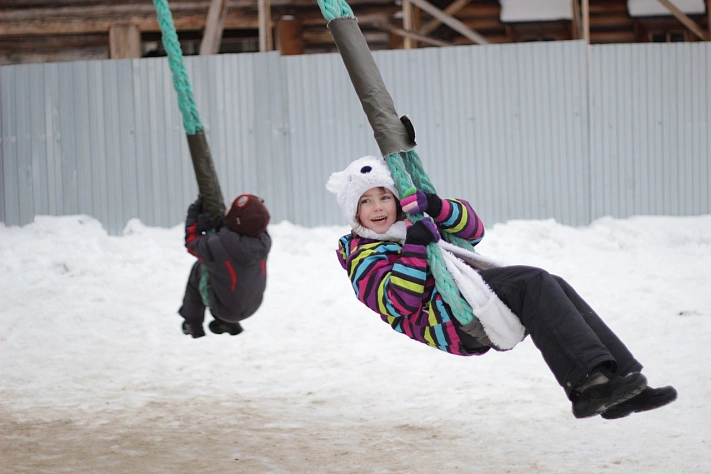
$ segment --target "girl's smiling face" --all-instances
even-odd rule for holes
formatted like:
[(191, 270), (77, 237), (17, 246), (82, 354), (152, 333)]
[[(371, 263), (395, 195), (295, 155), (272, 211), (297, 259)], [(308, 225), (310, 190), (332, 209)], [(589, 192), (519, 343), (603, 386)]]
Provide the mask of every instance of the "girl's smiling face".
[(360, 197), (358, 208), (357, 219), (360, 224), (378, 234), (383, 234), (397, 221), (397, 199), (392, 192), (383, 187), (376, 187), (368, 190)]

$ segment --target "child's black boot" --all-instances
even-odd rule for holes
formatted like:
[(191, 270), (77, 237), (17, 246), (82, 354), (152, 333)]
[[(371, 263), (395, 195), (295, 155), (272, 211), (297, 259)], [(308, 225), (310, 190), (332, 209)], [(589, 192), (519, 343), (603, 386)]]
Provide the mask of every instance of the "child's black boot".
[(232, 323), (216, 319), (209, 323), (209, 327), (210, 331), (217, 334), (227, 333), (234, 336), (239, 334), (244, 330), (239, 323)]
[(676, 400), (677, 396), (677, 392), (675, 388), (671, 386), (664, 386), (666, 387), (656, 388), (646, 387), (643, 391), (634, 397), (624, 402), (618, 404), (605, 411), (601, 416), (605, 419), (616, 419), (625, 417), (631, 414), (655, 409), (666, 405)]
[(202, 337), (206, 335), (203, 328), (201, 323), (189, 323), (185, 320), (182, 324), (182, 328), (183, 334), (187, 335), (191, 335), (193, 338), (197, 338)]
[(574, 389), (572, 410), (575, 418), (585, 418), (597, 415), (607, 410), (611, 407), (630, 399), (644, 390), (647, 382), (646, 378), (639, 372), (633, 372), (624, 377), (617, 375), (602, 367), (598, 367), (582, 382)]

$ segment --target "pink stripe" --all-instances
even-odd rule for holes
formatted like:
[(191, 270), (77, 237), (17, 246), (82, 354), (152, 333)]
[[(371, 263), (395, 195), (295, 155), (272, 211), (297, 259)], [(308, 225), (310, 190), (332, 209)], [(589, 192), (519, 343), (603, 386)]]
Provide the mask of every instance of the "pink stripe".
[(442, 207), (441, 211), (434, 219), (439, 222), (445, 220), (446, 217), (450, 214), (452, 205), (448, 200), (444, 199), (442, 199)]

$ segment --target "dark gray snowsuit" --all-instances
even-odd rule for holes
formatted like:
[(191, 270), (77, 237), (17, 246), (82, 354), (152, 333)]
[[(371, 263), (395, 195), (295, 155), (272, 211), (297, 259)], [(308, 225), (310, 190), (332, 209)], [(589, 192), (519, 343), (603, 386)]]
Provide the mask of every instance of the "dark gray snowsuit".
[(266, 286), (266, 260), (271, 247), (271, 239), (267, 231), (256, 237), (238, 234), (225, 225), (221, 226), (214, 234), (208, 235), (198, 231), (196, 217), (188, 215), (186, 222), (186, 246), (189, 252), (198, 258), (190, 273), (182, 306), (178, 312), (190, 324), (201, 324), (204, 320), (205, 305), (200, 290), (200, 283), (205, 270), (208, 274), (208, 285), (207, 292), (210, 310), (214, 318), (233, 323), (243, 320), (255, 313), (261, 304)]

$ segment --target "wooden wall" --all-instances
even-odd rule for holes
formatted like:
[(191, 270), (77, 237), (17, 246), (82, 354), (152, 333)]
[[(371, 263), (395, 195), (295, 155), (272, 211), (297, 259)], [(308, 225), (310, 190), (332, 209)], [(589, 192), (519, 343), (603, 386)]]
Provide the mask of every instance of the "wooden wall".
[[(82, 0), (3, 0), (0, 4), (0, 64), (13, 64), (163, 55), (159, 29), (153, 3), (147, 0), (100, 0), (89, 2)], [(485, 37), (491, 43), (506, 43), (578, 39), (571, 21), (503, 23), (500, 19), (501, 7), (497, 0), (430, 0), (433, 5), (444, 11), (460, 4), (454, 16), (470, 29)], [(589, 0), (590, 24), (590, 42), (594, 44), (645, 42), (666, 37), (667, 41), (697, 41), (701, 40), (675, 17), (631, 18), (628, 12), (626, 0)], [(315, 0), (270, 0), (272, 45), (286, 55), (331, 52), (337, 50)], [(404, 38), (392, 31), (403, 27), (401, 1), (389, 0), (350, 0), (350, 4), (372, 50), (403, 48)], [(259, 51), (259, 24), (257, 2), (263, 0), (228, 0), (220, 53)], [(211, 0), (173, 0), (169, 4), (185, 55), (198, 54)], [(412, 30), (422, 32), (437, 39), (442, 44), (464, 45), (473, 43), (449, 27), (435, 22), (429, 14), (414, 7)], [(711, 0), (707, 0), (707, 14), (689, 16), (709, 36), (709, 4)], [(414, 47), (431, 46), (420, 41)]]

